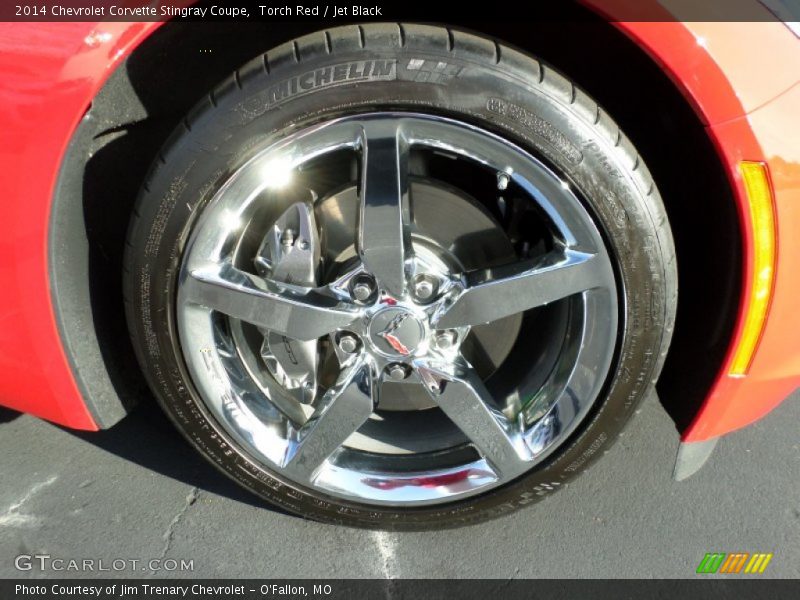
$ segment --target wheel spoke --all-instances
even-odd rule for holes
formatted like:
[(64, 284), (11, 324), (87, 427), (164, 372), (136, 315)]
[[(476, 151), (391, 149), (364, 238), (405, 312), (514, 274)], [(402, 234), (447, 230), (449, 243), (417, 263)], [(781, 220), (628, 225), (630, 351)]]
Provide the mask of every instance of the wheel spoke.
[(414, 365), (425, 387), (433, 399), (451, 420), (465, 433), (472, 443), (490, 464), (499, 477), (507, 478), (516, 476), (527, 469), (531, 454), (518, 430), (518, 425), (508, 419), (492, 405), (490, 394), (480, 378), (471, 367), (465, 364), (445, 365), (421, 361)]
[(363, 123), (362, 150), (362, 173), (359, 236), (358, 243), (359, 253), (368, 270), (375, 276), (381, 286), (394, 295), (400, 297), (405, 289), (405, 277), (406, 259), (411, 249), (409, 227), (408, 145), (395, 120), (383, 121), (367, 121)]
[(333, 454), (372, 414), (374, 384), (370, 368), (366, 361), (358, 361), (342, 371), (336, 383), (323, 397), (315, 413), (297, 433), (297, 442), (290, 445), (283, 468), (286, 474), (307, 482), (312, 482), (316, 473), (325, 460)]
[(600, 260), (598, 255), (570, 250), (553, 252), (535, 261), (525, 261), (506, 266), (467, 273), (464, 277), (465, 286), (462, 292), (434, 318), (434, 325), (441, 329), (483, 324), (574, 295), (591, 289), (613, 285), (613, 274), (605, 261)]
[(227, 263), (191, 271), (181, 285), (181, 301), (198, 304), (271, 331), (277, 334), (304, 341), (318, 338), (337, 329), (349, 326), (359, 315), (358, 309), (347, 305), (314, 289), (276, 283), (244, 272)]

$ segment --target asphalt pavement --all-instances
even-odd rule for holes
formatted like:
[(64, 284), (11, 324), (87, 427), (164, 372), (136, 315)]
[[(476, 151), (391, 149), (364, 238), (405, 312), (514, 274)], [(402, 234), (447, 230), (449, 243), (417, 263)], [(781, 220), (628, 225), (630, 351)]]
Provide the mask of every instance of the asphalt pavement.
[[(654, 396), (648, 399), (619, 442), (589, 471), (558, 493), (520, 512), (488, 523), (455, 530), (414, 533), (375, 532), (314, 523), (271, 509), (230, 482), (188, 447), (149, 402), (111, 430), (98, 433), (73, 432), (26, 415), (0, 410), (0, 577), (42, 577), (40, 569), (17, 571), (14, 558), (20, 555), (45, 555), (64, 560), (126, 561), (124, 570), (96, 574), (140, 577), (383, 578), (691, 577), (706, 552), (770, 552), (775, 554), (764, 576), (800, 578), (800, 393), (796, 393), (764, 420), (721, 441), (706, 468), (690, 479), (679, 484), (670, 479), (679, 436)], [(192, 561), (193, 571), (154, 571), (146, 567), (153, 558)], [(45, 575), (75, 577), (91, 573), (45, 571)]]

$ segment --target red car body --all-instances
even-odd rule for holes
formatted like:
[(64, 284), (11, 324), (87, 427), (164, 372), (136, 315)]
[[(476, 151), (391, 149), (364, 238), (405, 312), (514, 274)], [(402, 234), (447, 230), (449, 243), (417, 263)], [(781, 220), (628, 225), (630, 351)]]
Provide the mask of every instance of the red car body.
[[(800, 312), (795, 308), (800, 291), (800, 194), (800, 80), (800, 39), (780, 21), (699, 23), (626, 21), (617, 18), (630, 3), (605, 0), (588, 0), (585, 4), (610, 19), (666, 72), (699, 116), (727, 173), (740, 218), (743, 253), (741, 303), (727, 356), (718, 367), (716, 379), (690, 426), (681, 433), (684, 442), (708, 441), (758, 420), (774, 408), (800, 384)], [(0, 404), (70, 427), (92, 431), (107, 425), (96, 418), (84, 399), (73, 364), (61, 336), (51, 291), (51, 259), (49, 230), (55, 187), (68, 145), (81, 120), (106, 80), (143, 41), (162, 25), (156, 22), (82, 22), (0, 24), (0, 233)], [(731, 376), (731, 362), (741, 336), (751, 296), (754, 244), (746, 191), (738, 166), (742, 160), (766, 164), (770, 172), (778, 258), (768, 315), (747, 375)]]

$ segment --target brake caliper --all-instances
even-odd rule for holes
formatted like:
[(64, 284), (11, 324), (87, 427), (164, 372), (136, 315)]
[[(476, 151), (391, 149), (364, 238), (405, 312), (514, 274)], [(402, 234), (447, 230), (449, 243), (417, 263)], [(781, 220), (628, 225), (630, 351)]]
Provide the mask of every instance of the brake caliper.
[[(279, 282), (308, 287), (316, 287), (320, 252), (319, 236), (312, 207), (304, 202), (297, 202), (289, 207), (277, 220), (264, 239), (254, 261), (257, 272), (263, 277)], [(279, 384), (298, 401), (307, 404), (313, 402), (317, 387), (318, 353), (318, 340), (302, 341), (264, 330), (264, 339), (260, 353), (269, 371)]]

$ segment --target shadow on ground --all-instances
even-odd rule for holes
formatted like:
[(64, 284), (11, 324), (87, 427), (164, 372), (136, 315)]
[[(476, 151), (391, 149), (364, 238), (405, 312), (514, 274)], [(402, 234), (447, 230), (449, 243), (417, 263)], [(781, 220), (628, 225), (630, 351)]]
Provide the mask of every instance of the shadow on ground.
[(61, 428), (65, 431), (105, 451), (150, 470), (208, 492), (254, 506), (265, 507), (279, 513), (283, 511), (266, 503), (237, 485), (206, 460), (185, 440), (152, 399), (140, 403), (136, 409), (119, 423), (110, 429), (97, 432), (77, 431)]
[(22, 414), (12, 410), (6, 408), (0, 407), (0, 423), (5, 423), (13, 421)]

